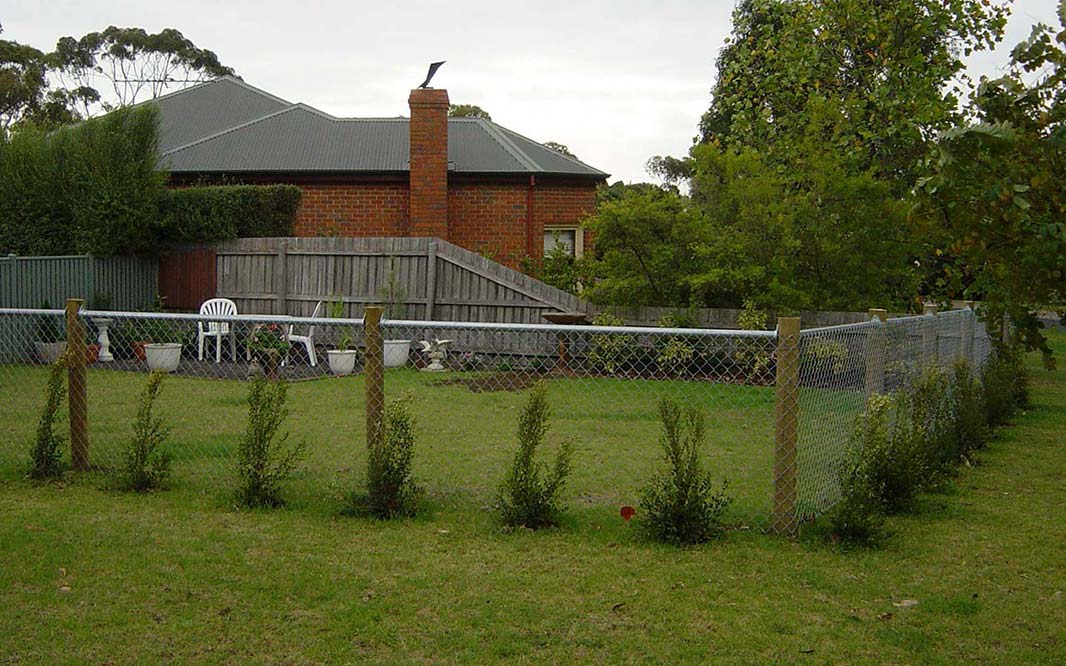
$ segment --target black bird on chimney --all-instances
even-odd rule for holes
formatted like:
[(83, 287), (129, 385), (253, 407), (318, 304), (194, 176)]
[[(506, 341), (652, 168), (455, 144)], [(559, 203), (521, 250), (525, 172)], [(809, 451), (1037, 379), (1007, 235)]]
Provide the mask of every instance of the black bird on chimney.
[(435, 62), (430, 64), (427, 76), (425, 80), (418, 88), (423, 89), (428, 87), (431, 80), (437, 71), (446, 61), (441, 61), (439, 62)]

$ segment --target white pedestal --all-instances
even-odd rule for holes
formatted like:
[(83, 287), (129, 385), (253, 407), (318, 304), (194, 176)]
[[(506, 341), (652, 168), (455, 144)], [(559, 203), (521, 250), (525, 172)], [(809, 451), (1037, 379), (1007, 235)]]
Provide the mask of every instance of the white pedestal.
[(112, 362), (114, 358), (110, 351), (109, 327), (113, 320), (105, 318), (95, 319), (93, 323), (97, 326), (99, 331), (98, 338), (98, 342), (100, 349), (98, 356), (98, 361), (103, 362)]

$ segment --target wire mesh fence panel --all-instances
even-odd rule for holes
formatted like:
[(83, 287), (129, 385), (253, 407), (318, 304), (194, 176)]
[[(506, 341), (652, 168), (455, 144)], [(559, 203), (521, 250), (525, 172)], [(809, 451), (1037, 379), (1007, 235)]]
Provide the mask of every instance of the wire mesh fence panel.
[[(168, 372), (153, 411), (169, 431), (165, 447), (171, 459), (170, 488), (229, 502), (238, 483), (242, 446), (249, 431), (250, 378), (265, 376), (287, 387), (287, 416), (279, 431), (291, 433), (282, 448), (302, 444), (302, 454), (285, 486), (286, 497), (298, 503), (332, 505), (366, 479), (368, 429), (374, 436), (387, 402), (408, 395), (418, 435), (413, 464), (415, 478), (438, 503), (489, 508), (517, 446), (517, 417), (532, 387), (545, 382), (551, 407), (549, 449), (567, 440), (574, 445), (573, 470), (565, 490), (566, 504), (594, 522), (615, 515), (622, 504), (639, 506), (642, 491), (652, 476), (665, 470), (659, 404), (665, 398), (698, 410), (706, 419), (705, 464), (715, 478), (728, 483), (727, 523), (792, 532), (799, 522), (825, 511), (840, 497), (838, 477), (850, 430), (870, 394), (900, 390), (932, 363), (947, 367), (963, 356), (979, 365), (991, 352), (991, 340), (970, 310), (798, 331), (789, 332), (403, 321), (364, 326), (364, 320), (237, 315), (219, 312), (210, 315), (46, 310), (0, 310), (0, 476), (24, 474), (52, 363), (65, 354), (67, 364), (84, 369), (87, 420), (64, 424), (67, 436), (86, 434), (89, 468), (104, 477), (116, 475), (128, 461), (138, 409), (153, 368)], [(381, 352), (367, 356), (381, 361), (363, 365), (366, 346)]]
[(909, 387), (929, 365), (948, 369), (961, 359), (976, 365), (984, 362), (992, 351), (991, 342), (983, 324), (970, 309), (919, 316), (893, 318), (883, 322), (876, 320), (860, 324), (806, 330), (801, 333), (801, 376), (798, 502), (797, 512), (801, 519), (809, 519), (831, 508), (840, 498), (839, 475), (846, 456), (849, 435), (857, 418), (865, 409), (867, 398), (874, 393), (890, 394)]
[(424, 423), (431, 425), (426, 444), (445, 453), (423, 457), (420, 475), (436, 494), (462, 493), (487, 506), (516, 450), (516, 419), (530, 387), (545, 381), (552, 410), (551, 439), (574, 443), (573, 473), (566, 489), (575, 505), (616, 512), (621, 505), (639, 505), (641, 489), (663, 465), (659, 404), (664, 398), (701, 411), (707, 419), (706, 465), (717, 479), (727, 481), (732, 500), (728, 521), (762, 526), (769, 515), (772, 491), (774, 370), (774, 333), (578, 326), (540, 326), (386, 321), (383, 325), (386, 366), (391, 366), (389, 345), (413, 346), (410, 363), (386, 372), (386, 391), (390, 397), (409, 392)]

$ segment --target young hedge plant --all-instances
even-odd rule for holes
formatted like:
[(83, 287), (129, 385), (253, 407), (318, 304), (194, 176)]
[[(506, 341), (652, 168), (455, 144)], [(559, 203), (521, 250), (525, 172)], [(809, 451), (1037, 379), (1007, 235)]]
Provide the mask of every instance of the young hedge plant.
[(268, 380), (260, 374), (253, 379), (249, 394), (249, 412), (247, 429), (238, 446), (238, 467), (239, 483), (236, 496), (239, 503), (249, 508), (276, 507), (284, 504), (281, 493), (282, 483), (296, 467), (304, 451), (304, 442), (287, 447), (288, 433), (278, 432), (289, 412), (286, 408), (287, 386), (284, 382)]
[(998, 345), (996, 351), (985, 361), (980, 374), (984, 397), (984, 408), (988, 427), (992, 428), (1006, 423), (1018, 409), (1026, 407), (1029, 400), (1028, 380), (1025, 372), (1023, 351), (1019, 345), (1011, 344)]
[(422, 492), (412, 478), (412, 464), (415, 441), (415, 428), (410, 406), (410, 396), (405, 396), (384, 406), (381, 441), (368, 441), (368, 470), (365, 494), (353, 494), (348, 499), (346, 512), (357, 515), (369, 515), (383, 520), (414, 515), (418, 510)]
[(547, 384), (541, 381), (533, 387), (526, 403), (519, 414), (517, 434), (519, 444), (513, 461), (499, 489), (497, 504), (502, 521), (507, 526), (534, 529), (556, 525), (562, 510), (559, 501), (560, 492), (571, 470), (572, 444), (565, 441), (559, 448), (551, 468), (535, 460), (536, 451), (543, 443), (549, 427), (550, 410), (547, 397)]
[(61, 358), (51, 365), (45, 392), (45, 403), (40, 415), (35, 437), (31, 446), (29, 476), (34, 479), (41, 480), (57, 478), (62, 475), (63, 470), (61, 449), (65, 438), (55, 429), (59, 418), (59, 410), (67, 393), (64, 379), (67, 369), (64, 358)]
[(968, 363), (960, 359), (952, 368), (951, 381), (951, 394), (954, 423), (955, 444), (959, 461), (974, 462), (973, 453), (985, 446), (989, 437), (989, 431), (985, 409), (985, 400), (981, 385)]
[(696, 408), (684, 408), (674, 401), (663, 399), (659, 406), (663, 430), (661, 442), (667, 468), (652, 478), (643, 491), (641, 504), (645, 512), (639, 523), (650, 537), (661, 542), (683, 545), (703, 543), (718, 535), (722, 530), (721, 516), (729, 502), (724, 485), (716, 486), (710, 473), (704, 469), (701, 459), (701, 449), (705, 438), (706, 424), (704, 414)]
[(136, 492), (142, 492), (161, 487), (169, 476), (171, 456), (163, 447), (169, 434), (169, 429), (163, 426), (163, 419), (153, 417), (153, 408), (167, 375), (162, 371), (155, 371), (151, 375), (139, 399), (137, 416), (134, 425), (134, 434), (125, 452), (124, 464), (117, 474), (116, 483), (119, 489)]

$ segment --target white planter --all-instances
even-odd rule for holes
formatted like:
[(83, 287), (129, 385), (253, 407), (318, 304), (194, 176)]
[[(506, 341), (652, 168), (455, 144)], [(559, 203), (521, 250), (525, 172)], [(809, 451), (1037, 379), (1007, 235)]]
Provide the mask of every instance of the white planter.
[(182, 343), (150, 343), (145, 345), (146, 358), (150, 371), (161, 370), (169, 373), (175, 371), (178, 367), (181, 357), (182, 347)]
[(66, 341), (56, 342), (44, 342), (36, 341), (34, 344), (39, 359), (44, 363), (50, 365), (54, 363), (66, 352)]
[(384, 348), (383, 352), (384, 362), (384, 367), (389, 368), (394, 368), (404, 366), (408, 360), (410, 349), (410, 340), (384, 340)]
[(346, 376), (353, 373), (356, 361), (357, 354), (357, 350), (327, 350), (329, 368), (332, 373), (338, 376)]

